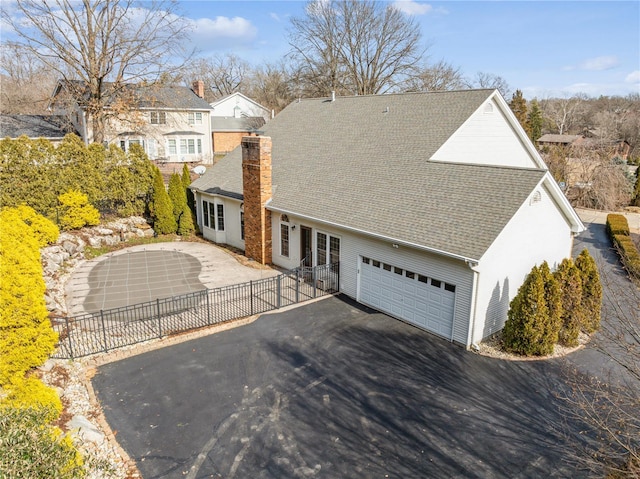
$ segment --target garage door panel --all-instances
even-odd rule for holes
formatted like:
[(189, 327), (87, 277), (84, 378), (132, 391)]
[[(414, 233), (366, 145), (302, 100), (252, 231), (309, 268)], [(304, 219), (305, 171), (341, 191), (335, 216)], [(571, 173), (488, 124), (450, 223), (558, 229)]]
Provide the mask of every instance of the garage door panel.
[(360, 300), (365, 303), (399, 318), (450, 339), (452, 334), (455, 297), (455, 293), (446, 290), (442, 281), (429, 279), (426, 275), (403, 270), (380, 260), (376, 261), (370, 260), (369, 264), (361, 261), (360, 268)]

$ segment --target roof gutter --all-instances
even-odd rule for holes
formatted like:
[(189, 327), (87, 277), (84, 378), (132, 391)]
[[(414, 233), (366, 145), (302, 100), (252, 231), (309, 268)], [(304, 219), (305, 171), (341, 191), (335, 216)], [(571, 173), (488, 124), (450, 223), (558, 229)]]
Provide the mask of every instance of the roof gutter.
[(425, 246), (379, 234), (329, 221), (306, 215), (297, 212), (270, 206), (271, 199), (266, 203), (266, 208), (277, 213), (295, 216), (320, 223), (378, 239), (424, 251), (444, 256), (465, 262), (469, 265), (476, 265), (480, 262), (478, 259), (466, 257), (434, 248), (430, 248)]

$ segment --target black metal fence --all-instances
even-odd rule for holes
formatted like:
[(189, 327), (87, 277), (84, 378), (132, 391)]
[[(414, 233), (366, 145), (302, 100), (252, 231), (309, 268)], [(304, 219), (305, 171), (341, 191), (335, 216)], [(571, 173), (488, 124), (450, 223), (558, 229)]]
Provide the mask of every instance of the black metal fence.
[(337, 293), (339, 289), (339, 267), (337, 263), (309, 268), (300, 268), (272, 277), (224, 287), (203, 290), (163, 299), (72, 317), (53, 319), (53, 327), (59, 334), (58, 347), (53, 358), (72, 359), (131, 345), (153, 339), (208, 326), (277, 309), (326, 295)]

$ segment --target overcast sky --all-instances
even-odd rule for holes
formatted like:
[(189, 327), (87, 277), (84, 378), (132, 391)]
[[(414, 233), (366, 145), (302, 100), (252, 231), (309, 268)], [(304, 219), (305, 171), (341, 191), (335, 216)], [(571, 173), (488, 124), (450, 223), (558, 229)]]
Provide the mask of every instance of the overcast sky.
[[(443, 2), (402, 1), (394, 3), (407, 14), (414, 16), (422, 30), (424, 41), (430, 46), (428, 51), (433, 62), (442, 59), (460, 68), (469, 77), (480, 71), (502, 76), (513, 90), (521, 89), (527, 98), (566, 95), (582, 92), (592, 96), (640, 93), (640, 2), (582, 1), (565, 2), (557, 1), (520, 2), (453, 1)], [(184, 0), (180, 2), (184, 14), (194, 21), (193, 41), (204, 55), (232, 52), (252, 63), (276, 60), (288, 51), (287, 32), (290, 16), (303, 16), (305, 1), (238, 1)]]

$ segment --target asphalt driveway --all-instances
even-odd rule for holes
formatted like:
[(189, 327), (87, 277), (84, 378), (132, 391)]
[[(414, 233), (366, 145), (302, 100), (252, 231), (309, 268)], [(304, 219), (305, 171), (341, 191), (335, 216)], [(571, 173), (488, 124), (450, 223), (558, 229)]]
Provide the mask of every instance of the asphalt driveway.
[(567, 460), (567, 449), (575, 449), (581, 426), (574, 423), (568, 431), (562, 419), (564, 403), (556, 397), (563, 384), (561, 363), (550, 361), (507, 362), (476, 355), (399, 321), (341, 298), (330, 298), (292, 310), (264, 316), (246, 326), (102, 366), (92, 381), (107, 419), (125, 450), (135, 459), (145, 479), (162, 478), (410, 478), (437, 477), (502, 478), (582, 477)]

